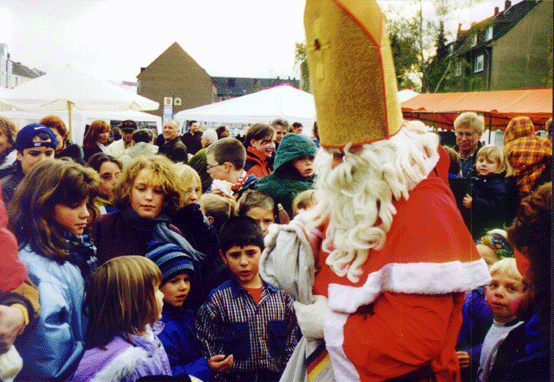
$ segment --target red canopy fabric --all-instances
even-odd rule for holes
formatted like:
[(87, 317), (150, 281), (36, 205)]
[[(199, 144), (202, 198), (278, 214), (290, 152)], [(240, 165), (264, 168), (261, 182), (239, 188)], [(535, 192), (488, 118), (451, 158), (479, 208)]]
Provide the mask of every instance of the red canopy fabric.
[(545, 123), (552, 115), (553, 100), (552, 87), (549, 88), (496, 91), (445, 93), (422, 94), (401, 103), (404, 119), (409, 120), (415, 119), (420, 120), (426, 124), (449, 130), (453, 129), (453, 122), (461, 112), (470, 111), (476, 112), (484, 115), (486, 128), (505, 130), (508, 123), (512, 118), (519, 116), (529, 116), (534, 124), (536, 129), (543, 128)]

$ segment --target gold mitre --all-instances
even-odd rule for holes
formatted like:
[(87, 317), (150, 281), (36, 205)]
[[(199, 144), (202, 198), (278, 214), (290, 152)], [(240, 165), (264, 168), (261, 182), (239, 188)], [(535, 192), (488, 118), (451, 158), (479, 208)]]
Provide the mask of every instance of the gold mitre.
[(397, 97), (397, 85), (390, 44), (386, 33), (383, 14), (375, 0), (306, 0), (304, 19), (306, 33), (308, 61), (313, 92), (315, 99), (320, 142), (322, 146), (332, 148), (344, 147), (349, 142), (358, 145), (388, 138), (393, 135), (401, 128), (403, 121), (401, 110)]

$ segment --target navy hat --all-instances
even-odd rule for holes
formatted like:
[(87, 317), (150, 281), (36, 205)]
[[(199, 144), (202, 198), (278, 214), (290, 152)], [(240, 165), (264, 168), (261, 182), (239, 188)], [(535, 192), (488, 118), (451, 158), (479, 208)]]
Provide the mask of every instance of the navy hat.
[(190, 256), (185, 253), (180, 247), (172, 243), (162, 243), (155, 241), (150, 242), (145, 256), (151, 260), (160, 268), (162, 275), (162, 283), (168, 280), (177, 273), (185, 272), (191, 274), (195, 271)]
[(121, 131), (129, 131), (129, 130), (133, 131), (137, 130), (137, 126), (135, 122), (131, 120), (124, 120), (119, 127)]
[[(22, 128), (18, 133), (16, 139), (15, 146), (16, 150), (22, 153), (24, 149), (36, 147), (50, 147), (56, 149), (57, 145), (57, 141), (56, 137), (52, 131), (47, 127), (41, 124), (33, 123), (35, 124), (30, 124)], [(33, 142), (33, 138), (40, 132), (43, 132), (48, 134), (52, 142)]]

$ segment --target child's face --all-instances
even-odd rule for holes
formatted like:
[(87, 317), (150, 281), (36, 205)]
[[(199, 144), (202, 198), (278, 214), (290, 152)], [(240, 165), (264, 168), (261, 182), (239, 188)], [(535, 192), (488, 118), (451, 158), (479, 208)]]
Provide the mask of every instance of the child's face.
[(490, 157), (480, 156), (477, 159), (476, 168), (478, 175), (485, 176), (493, 173), (498, 169), (498, 165), (499, 165), (498, 161)]
[(312, 175), (314, 171), (313, 164), (314, 160), (314, 156), (305, 156), (307, 157), (298, 158), (294, 160), (293, 161), (293, 165), (299, 172), (302, 177), (308, 177)]
[(112, 162), (107, 161), (102, 163), (99, 170), (99, 174), (101, 181), (100, 194), (104, 196), (109, 197), (115, 184), (117, 178), (121, 172), (121, 170), (117, 164)]
[(274, 218), (273, 211), (262, 207), (252, 207), (246, 214), (247, 216), (252, 218), (256, 220), (261, 225), (264, 236), (267, 235), (269, 226), (274, 223)]
[(187, 189), (185, 196), (185, 206), (188, 205), (197, 203), (200, 197), (200, 185), (197, 180), (196, 178), (193, 178), (188, 188)]
[(157, 311), (157, 320), (159, 320), (162, 318), (162, 314), (164, 301), (163, 302), (164, 296), (164, 294), (160, 291), (159, 286), (155, 286), (154, 290), (155, 290), (156, 305)]
[(189, 293), (190, 289), (190, 278), (189, 274), (185, 273), (181, 273), (174, 276), (160, 286), (160, 291), (163, 292), (164, 298), (163, 297), (164, 302), (176, 307), (182, 306), (185, 300)]
[(73, 206), (69, 206), (62, 204), (56, 204), (54, 207), (53, 219), (68, 232), (77, 235), (82, 235), (87, 225), (90, 214), (89, 210), (87, 208), (87, 204), (89, 200), (88, 195), (80, 204)]
[[(16, 154), (16, 159), (20, 161), (22, 170), (25, 175), (31, 170), (33, 166), (45, 160), (54, 159), (55, 150), (50, 147), (32, 147), (24, 149), (21, 154), (18, 150)], [(33, 142), (50, 142), (50, 139), (44, 140), (37, 136), (33, 137)]]
[(249, 287), (254, 288), (262, 286), (261, 279), (258, 272), (258, 266), (261, 253), (261, 249), (255, 245), (248, 245), (243, 247), (235, 246), (226, 251), (225, 256), (222, 255), (223, 260), (242, 287)]
[(523, 294), (523, 286), (522, 282), (515, 279), (506, 274), (498, 273), (493, 276), (491, 281), (485, 289), (485, 298), (491, 310), (496, 321), (506, 323), (516, 318), (515, 313), (511, 310), (511, 306), (514, 300)]
[(149, 182), (147, 170), (141, 170), (135, 179), (130, 194), (130, 204), (132, 209), (140, 216), (146, 218), (154, 218), (158, 216), (162, 209), (164, 198), (163, 192), (160, 188), (152, 186)]

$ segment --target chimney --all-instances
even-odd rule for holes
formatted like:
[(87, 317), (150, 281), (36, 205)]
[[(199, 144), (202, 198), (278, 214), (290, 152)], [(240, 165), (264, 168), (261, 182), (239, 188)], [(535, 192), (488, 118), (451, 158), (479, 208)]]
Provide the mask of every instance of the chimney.
[(499, 11), (499, 7), (495, 7), (494, 12), (494, 16), (498, 15)]
[(512, 4), (510, 0), (506, 0), (505, 3), (505, 10), (506, 10), (511, 7)]

